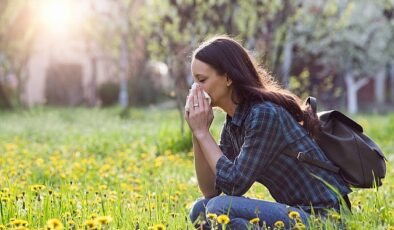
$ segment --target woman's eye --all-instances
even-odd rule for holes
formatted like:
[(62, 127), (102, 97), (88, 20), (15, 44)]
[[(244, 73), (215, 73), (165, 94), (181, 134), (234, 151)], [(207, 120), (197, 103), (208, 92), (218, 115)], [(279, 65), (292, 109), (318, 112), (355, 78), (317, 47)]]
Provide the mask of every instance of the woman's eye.
[(204, 80), (200, 80), (199, 82), (201, 83), (205, 82), (205, 78)]

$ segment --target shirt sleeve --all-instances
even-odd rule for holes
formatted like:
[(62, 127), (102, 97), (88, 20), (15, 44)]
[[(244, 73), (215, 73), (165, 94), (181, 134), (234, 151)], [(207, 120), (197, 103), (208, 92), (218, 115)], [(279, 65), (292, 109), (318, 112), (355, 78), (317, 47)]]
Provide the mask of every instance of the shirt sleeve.
[(233, 160), (235, 159), (236, 155), (234, 150), (233, 145), (231, 141), (231, 138), (224, 125), (221, 135), (220, 139), (219, 146), (222, 152), (228, 159)]
[(244, 122), (245, 130), (245, 137), (238, 156), (232, 161), (225, 155), (221, 156), (216, 165), (216, 187), (228, 195), (241, 196), (246, 193), (259, 176), (263, 173), (279, 150), (281, 150), (284, 144), (282, 136), (282, 132), (278, 115), (275, 109), (271, 108), (260, 108), (258, 107), (253, 109)]

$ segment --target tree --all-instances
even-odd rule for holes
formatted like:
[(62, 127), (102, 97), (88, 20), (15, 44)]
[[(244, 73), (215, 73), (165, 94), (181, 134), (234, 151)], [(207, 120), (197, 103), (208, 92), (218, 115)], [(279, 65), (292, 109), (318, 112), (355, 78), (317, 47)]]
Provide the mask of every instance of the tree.
[(336, 74), (341, 75), (346, 85), (347, 101), (348, 111), (355, 114), (358, 110), (357, 101), (357, 93), (359, 89), (368, 83), (370, 78), (375, 77), (376, 80), (382, 79), (382, 73), (392, 57), (392, 48), (388, 47), (390, 37), (387, 31), (387, 23), (382, 16), (382, 6), (381, 2), (361, 1), (352, 1), (340, 0), (339, 4), (333, 1), (326, 2), (312, 1), (305, 4), (304, 20), (301, 27), (297, 30), (305, 36), (299, 36), (299, 43), (302, 48), (301, 55), (312, 54), (317, 57), (324, 68), (323, 72), (333, 72), (327, 69), (334, 69)]
[[(212, 35), (219, 34), (227, 34), (241, 40), (246, 47), (265, 54), (263, 55), (255, 54), (257, 58), (264, 61), (269, 64), (275, 63), (277, 69), (283, 69), (284, 76), (288, 75), (291, 64), (287, 61), (291, 59), (291, 49), (292, 51), (291, 39), (285, 37), (281, 39), (287, 39), (289, 44), (284, 48), (280, 46), (280, 42), (276, 43), (271, 43), (272, 37), (281, 37), (277, 34), (287, 34), (287, 30), (280, 29), (294, 22), (290, 19), (294, 9), (294, 1), (277, 0), (275, 1), (247, 1), (233, 0), (229, 1), (170, 0), (166, 1), (154, 1), (149, 7), (152, 11), (156, 12), (156, 17), (152, 17), (150, 24), (153, 25), (151, 32), (152, 41), (149, 46), (151, 57), (155, 59), (164, 60), (169, 67), (170, 74), (173, 78), (175, 87), (177, 106), (180, 113), (181, 127), (183, 127), (183, 112), (185, 100), (191, 80), (190, 73), (190, 60), (186, 60), (198, 43)], [(287, 60), (282, 68), (282, 59)], [(274, 47), (278, 50), (273, 53)], [(282, 81), (287, 81), (285, 76)]]
[[(27, 66), (32, 49), (35, 33), (35, 29), (36, 23), (35, 19), (32, 15), (32, 6), (28, 3), (24, 1), (16, 1), (2, 0), (0, 6), (0, 65), (3, 70), (0, 76), (3, 78), (11, 74), (17, 78), (16, 94), (12, 97), (18, 106), (22, 105), (22, 96), (27, 78)], [(8, 94), (5, 99), (6, 105), (10, 107), (13, 103)], [(5, 91), (0, 79), (1, 92), (5, 95)]]
[(146, 61), (146, 52), (144, 39), (144, 31), (140, 28), (144, 23), (146, 15), (144, 8), (144, 2), (139, 0), (129, 0), (123, 1), (112, 0), (98, 3), (95, 1), (91, 1), (92, 14), (89, 21), (86, 26), (86, 32), (87, 40), (92, 39), (101, 47), (114, 63), (117, 62), (118, 70), (118, 75), (120, 84), (119, 103), (122, 107), (127, 107), (129, 103), (129, 81), (137, 76), (143, 70), (143, 65)]

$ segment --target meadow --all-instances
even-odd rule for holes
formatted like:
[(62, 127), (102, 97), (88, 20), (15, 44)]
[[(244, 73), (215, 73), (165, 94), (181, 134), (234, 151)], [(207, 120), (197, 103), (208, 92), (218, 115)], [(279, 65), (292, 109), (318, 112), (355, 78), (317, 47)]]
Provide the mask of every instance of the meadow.
[[(34, 108), (34, 109), (8, 112), (0, 110), (0, 229), (189, 229), (193, 228), (188, 218), (188, 213), (191, 205), (200, 195), (194, 173), (190, 133), (181, 134), (179, 114), (174, 110), (142, 109), (132, 109), (124, 111), (119, 108), (99, 109), (75, 108)], [(383, 186), (376, 189), (355, 189), (350, 198), (353, 204), (353, 215), (333, 216), (325, 221), (317, 219), (312, 229), (338, 229), (340, 219), (347, 225), (348, 229), (394, 229), (394, 114), (388, 115), (359, 115), (354, 118), (365, 128), (365, 132), (381, 146), (387, 158), (387, 175)], [(246, 195), (251, 197), (272, 200), (267, 190), (256, 183)], [(215, 118), (212, 128), (213, 136), (218, 139), (225, 115), (220, 111), (215, 111)]]

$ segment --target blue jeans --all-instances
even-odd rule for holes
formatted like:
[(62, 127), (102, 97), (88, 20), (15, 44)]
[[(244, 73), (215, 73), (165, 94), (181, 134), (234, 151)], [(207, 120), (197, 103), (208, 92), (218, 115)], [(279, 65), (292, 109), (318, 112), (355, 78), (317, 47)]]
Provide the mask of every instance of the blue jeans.
[[(211, 199), (200, 199), (195, 202), (190, 213), (190, 218), (193, 224), (195, 223), (201, 212), (205, 220), (204, 229), (210, 229), (209, 222), (206, 218), (206, 213), (213, 213), (218, 215), (225, 214), (229, 216), (230, 222), (227, 226), (231, 229), (241, 230), (246, 229), (251, 219), (258, 217), (260, 220), (259, 225), (262, 226), (265, 222), (265, 226), (273, 228), (275, 222), (281, 220), (285, 225), (286, 229), (290, 227), (290, 223), (294, 223), (292, 219), (289, 218), (288, 213), (291, 211), (297, 211), (300, 215), (302, 222), (307, 226), (307, 222), (310, 214), (298, 208), (290, 207), (284, 204), (242, 197), (224, 195), (218, 196)], [(199, 224), (194, 227), (198, 228)]]

